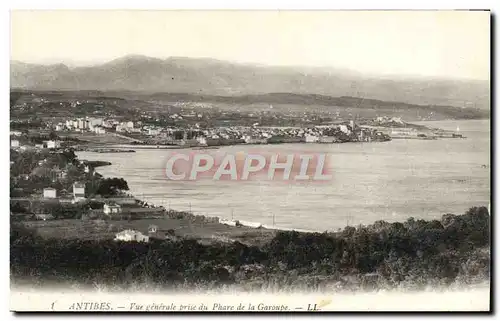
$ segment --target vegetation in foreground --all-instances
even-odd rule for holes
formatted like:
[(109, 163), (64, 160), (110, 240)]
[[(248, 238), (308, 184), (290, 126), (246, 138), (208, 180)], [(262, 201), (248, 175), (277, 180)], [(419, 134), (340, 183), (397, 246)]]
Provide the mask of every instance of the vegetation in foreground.
[(489, 280), (490, 270), (490, 217), (486, 207), (474, 207), (462, 215), (445, 214), (441, 220), (426, 221), (410, 219), (403, 223), (388, 223), (380, 220), (369, 226), (349, 227), (338, 233), (302, 233), (286, 231), (279, 232), (269, 243), (261, 247), (245, 245), (241, 243), (203, 245), (192, 239), (170, 240), (153, 240), (148, 243), (43, 239), (34, 232), (11, 224), (11, 251), (10, 258), (11, 278), (14, 283), (28, 279), (39, 285), (50, 285), (54, 283), (75, 283), (81, 286), (92, 286), (96, 285), (113, 288), (135, 288), (139, 285), (149, 288), (176, 289), (211, 289), (229, 285), (238, 286), (245, 290), (279, 290), (285, 288), (291, 290), (363, 290), (401, 287), (417, 289), (429, 286), (448, 286), (454, 284), (476, 284)]

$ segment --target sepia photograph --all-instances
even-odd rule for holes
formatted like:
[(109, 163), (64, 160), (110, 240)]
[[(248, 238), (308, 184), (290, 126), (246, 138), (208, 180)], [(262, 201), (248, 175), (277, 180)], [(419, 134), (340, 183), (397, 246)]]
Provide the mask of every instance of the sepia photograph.
[(10, 310), (14, 312), (264, 312), (456, 311), (491, 312), (491, 143), (491, 12), (487, 10), (307, 10), (19, 10), (10, 10), (10, 197)]

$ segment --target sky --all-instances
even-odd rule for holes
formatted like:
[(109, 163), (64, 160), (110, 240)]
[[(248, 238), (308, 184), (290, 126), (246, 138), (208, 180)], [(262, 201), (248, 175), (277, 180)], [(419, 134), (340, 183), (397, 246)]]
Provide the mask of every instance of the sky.
[(373, 75), (405, 75), (490, 80), (490, 13), (478, 11), (125, 11), (74, 11), (54, 10), (50, 11), (11, 11), (11, 60), (35, 63), (65, 63), (69, 65), (81, 65), (105, 62), (129, 54), (138, 54), (161, 58), (173, 56), (192, 57), (207, 57), (235, 62), (281, 65), (329, 67), (347, 69)]

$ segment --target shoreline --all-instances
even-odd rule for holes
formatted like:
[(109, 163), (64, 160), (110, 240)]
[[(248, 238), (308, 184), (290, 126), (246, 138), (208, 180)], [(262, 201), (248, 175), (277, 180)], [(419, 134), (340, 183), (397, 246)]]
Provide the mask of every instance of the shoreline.
[[(262, 224), (258, 222), (249, 221), (245, 220), (233, 220), (225, 219), (219, 216), (213, 215), (206, 215), (196, 214), (192, 211), (185, 211), (173, 209), (172, 208), (168, 209), (161, 205), (156, 205), (150, 202), (141, 199), (135, 195), (130, 193), (126, 195), (128, 195), (138, 202), (143, 207), (147, 207), (161, 209), (167, 213), (170, 212), (173, 214), (188, 214), (193, 216), (193, 217), (206, 219), (207, 218), (215, 220), (217, 224), (223, 225), (229, 228), (233, 228), (238, 229), (241, 227), (250, 228), (257, 230), (280, 231), (295, 231), (301, 233), (321, 233), (326, 231), (324, 231), (309, 230), (303, 229), (291, 228), (276, 226), (271, 226), (267, 224)], [(326, 232), (332, 233), (336, 233), (333, 231), (328, 231)], [(108, 178), (108, 177), (102, 176)]]
[[(211, 143), (207, 145), (187, 144), (178, 143), (160, 144), (134, 143), (127, 144), (113, 143), (94, 143), (77, 145), (77, 151), (83, 151), (105, 153), (122, 153), (126, 147), (126, 152), (135, 152), (135, 149), (165, 149), (169, 150), (186, 149), (216, 149), (227, 146), (266, 145), (297, 144), (334, 144), (357, 143), (379, 143), (388, 142), (394, 139), (432, 140), (445, 139), (465, 139), (468, 138), (452, 130), (447, 130), (439, 128), (428, 127), (422, 124), (431, 122), (430, 119), (425, 121), (418, 121), (411, 123), (406, 123), (405, 126), (381, 126), (360, 124), (360, 128), (374, 128), (386, 136), (382, 138), (376, 138), (366, 141), (357, 139), (355, 140), (335, 140), (335, 136), (323, 136), (319, 137), (319, 141), (309, 142), (304, 138), (291, 137), (279, 138), (276, 140), (269, 139), (265, 142), (235, 142), (230, 140), (219, 143)], [(400, 128), (416, 128), (414, 135), (399, 134), (391, 135), (390, 131), (402, 129)], [(108, 149), (114, 151), (103, 151)], [(431, 121), (438, 122), (436, 119)], [(325, 138), (327, 141), (320, 140)]]
[[(283, 231), (295, 230), (308, 233), (320, 232), (324, 232), (323, 227), (313, 223), (311, 229), (300, 229), (308, 224), (292, 224), (297, 222), (294, 220), (286, 220), (282, 222), (285, 226), (279, 226), (280, 222), (276, 222), (278, 225), (271, 225), (270, 214), (265, 213), (257, 213), (254, 215), (244, 215), (241, 217), (236, 214), (235, 219), (240, 218), (249, 222), (251, 226), (262, 224), (262, 228), (273, 230), (285, 230)], [(181, 199), (183, 200), (171, 199), (174, 210), (176, 205), (179, 207), (178, 211), (184, 211), (189, 210), (188, 203), (193, 199), (195, 210), (193, 215), (200, 216), (205, 216), (220, 219), (231, 219), (230, 213), (224, 210), (225, 207), (220, 205), (220, 202), (213, 202), (213, 204), (207, 207), (203, 203), (199, 203), (197, 196), (188, 196)], [(162, 203), (161, 198), (166, 196), (159, 196), (154, 193), (148, 196), (142, 197), (141, 190), (145, 192), (150, 190), (149, 189), (134, 185), (134, 198), (144, 202), (151, 203), (151, 205), (159, 206)], [(455, 213), (454, 212), (459, 213), (471, 206), (469, 202), (464, 202), (464, 206), (454, 206), (450, 209), (444, 208), (440, 210), (439, 206), (434, 208), (429, 214), (423, 215), (422, 218), (425, 219), (429, 216), (437, 217), (447, 212)], [(99, 173), (106, 172), (112, 176), (115, 175), (120, 176), (119, 166), (113, 166), (109, 169), (104, 169)], [(397, 218), (386, 217), (385, 220), (392, 221), (404, 219), (406, 211), (401, 208), (397, 214)], [(338, 224), (330, 224), (331, 226), (328, 230), (335, 233), (337, 230), (345, 225), (350, 225), (339, 221)], [(89, 159), (106, 159), (106, 156), (93, 153), (88, 154)], [(391, 145), (374, 145), (375, 148), (382, 150), (388, 149), (391, 150)], [(416, 212), (416, 210), (410, 209), (408, 211), (408, 216), (421, 217)], [(121, 158), (117, 155), (109, 156), (109, 159), (115, 159), (118, 164)], [(374, 216), (373, 220), (365, 220), (361, 222), (367, 224), (373, 223), (376, 219)], [(162, 195), (167, 195), (171, 193), (168, 188), (164, 188)], [(439, 139), (436, 141), (441, 141), (440, 145), (447, 144), (448, 139)], [(467, 141), (467, 139), (454, 139), (453, 141), (461, 144), (460, 141)], [(452, 123), (453, 124), (442, 127), (443, 128), (452, 128), (456, 126), (456, 124)], [(168, 209), (168, 202), (164, 200), (163, 207)], [(347, 144), (346, 147), (354, 146), (359, 144), (352, 145)], [(342, 147), (344, 147), (337, 144), (328, 144), (334, 146), (335, 145)], [(301, 146), (307, 147), (303, 145), (297, 145), (297, 149)], [(312, 143), (311, 145), (324, 145), (322, 144), (316, 144)], [(185, 147), (187, 151), (193, 149)], [(422, 141), (422, 143), (417, 146), (424, 146)], [(235, 223), (230, 223), (233, 228)], [(472, 136), (472, 140), (475, 140), (475, 136)], [(357, 223), (351, 221), (351, 225)], [(394, 139), (395, 142), (401, 139)], [(158, 202), (155, 204), (149, 201)], [(433, 142), (430, 146), (435, 146)], [(476, 124), (476, 121), (472, 121), (474, 124)], [(463, 128), (469, 128), (464, 125)], [(417, 140), (413, 140), (413, 142), (418, 142)], [(463, 127), (461, 123), (459, 127)], [(428, 206), (432, 208), (432, 204)], [(149, 154), (144, 154), (148, 157)], [(80, 158), (85, 156), (81, 155)], [(479, 126), (483, 127), (485, 126), (481, 125)], [(150, 151), (154, 153), (152, 149)], [(82, 154), (86, 154), (84, 151)], [(483, 204), (481, 201), (479, 204)], [(240, 210), (236, 210), (237, 213)], [(363, 211), (370, 210), (367, 209)]]
[[(257, 222), (242, 220), (230, 220), (214, 215), (203, 215), (195, 214), (191, 211), (183, 211), (169, 208), (169, 210), (162, 205), (157, 205), (147, 201), (146, 199), (142, 199), (137, 195), (127, 192), (126, 191), (125, 196), (132, 198), (141, 205), (142, 208), (155, 208), (163, 210), (166, 213), (171, 212), (179, 214), (184, 214), (188, 213), (194, 217), (203, 218), (210, 218), (217, 221), (218, 224), (233, 228), (239, 229), (239, 225), (248, 228), (252, 228), (256, 230), (263, 229), (270, 231), (295, 231), (301, 233), (321, 233), (326, 231), (321, 231), (283, 227), (275, 226), (271, 226)], [(113, 165), (108, 161), (95, 161), (81, 160), (90, 163), (98, 163), (94, 168)], [(114, 178), (112, 177), (108, 177), (97, 171), (94, 172), (104, 178)], [(92, 151), (77, 151), (80, 152), (94, 152)], [(333, 231), (327, 231), (330, 233), (336, 233)], [(191, 147), (186, 149), (193, 149)], [(78, 155), (76, 159), (79, 159)]]

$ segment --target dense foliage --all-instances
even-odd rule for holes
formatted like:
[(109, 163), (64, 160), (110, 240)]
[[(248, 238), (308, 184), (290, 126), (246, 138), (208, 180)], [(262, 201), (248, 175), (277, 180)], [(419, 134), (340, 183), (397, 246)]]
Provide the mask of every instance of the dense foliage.
[[(108, 178), (104, 179), (100, 179), (97, 189), (91, 194), (96, 194), (100, 195), (104, 197), (120, 195), (122, 191), (126, 191), (129, 190), (128, 183), (122, 178)], [(90, 191), (92, 189), (87, 189)], [(86, 186), (89, 187), (89, 185)]]
[(202, 284), (211, 286), (230, 283), (252, 288), (261, 288), (272, 282), (280, 287), (302, 285), (319, 288), (334, 284), (350, 288), (356, 287), (369, 288), (384, 286), (392, 287), (401, 285), (424, 286), (430, 283), (446, 285), (455, 282), (479, 282), (489, 278), (490, 264), (490, 218), (487, 209), (474, 207), (463, 215), (444, 215), (441, 220), (426, 221), (410, 219), (403, 223), (388, 223), (381, 220), (370, 226), (348, 227), (336, 234), (320, 233), (300, 233), (292, 231), (279, 231), (273, 240), (262, 248), (239, 243), (203, 245), (194, 240), (153, 240), (148, 243), (132, 243), (111, 241), (45, 240), (36, 236), (37, 232), (11, 226), (11, 273), (14, 278), (30, 276), (42, 280), (73, 281), (82, 284), (109, 284), (125, 286), (139, 282), (159, 286), (198, 286)]

